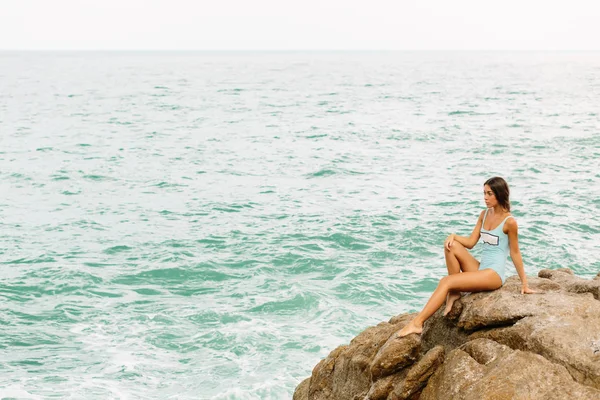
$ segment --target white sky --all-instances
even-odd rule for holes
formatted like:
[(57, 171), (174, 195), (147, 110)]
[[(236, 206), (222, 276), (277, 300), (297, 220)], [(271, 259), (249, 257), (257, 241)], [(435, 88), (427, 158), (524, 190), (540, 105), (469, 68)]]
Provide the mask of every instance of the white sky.
[(501, 1), (479, 0), (344, 0), (304, 0), (292, 2), (281, 0), (0, 0), (0, 49), (7, 50), (224, 50), (600, 50), (600, 0), (509, 0)]

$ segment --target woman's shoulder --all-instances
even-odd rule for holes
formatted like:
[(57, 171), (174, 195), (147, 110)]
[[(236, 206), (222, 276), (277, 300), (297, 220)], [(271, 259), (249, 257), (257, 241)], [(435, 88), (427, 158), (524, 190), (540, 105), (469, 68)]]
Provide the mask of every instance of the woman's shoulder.
[(483, 220), (488, 210), (487, 208), (485, 209), (483, 209), (480, 213), (479, 217), (478, 218), (478, 222), (483, 222)]
[(506, 218), (505, 225), (509, 230), (518, 228), (518, 225), (516, 219), (512, 214), (508, 213), (508, 215), (504, 218)]

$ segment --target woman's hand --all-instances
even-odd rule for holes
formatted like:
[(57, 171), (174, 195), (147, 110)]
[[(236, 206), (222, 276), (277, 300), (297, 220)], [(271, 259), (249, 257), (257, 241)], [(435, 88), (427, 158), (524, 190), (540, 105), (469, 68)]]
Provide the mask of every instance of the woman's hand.
[(455, 234), (450, 234), (447, 238), (445, 242), (445, 247), (448, 251), (454, 242)]
[(527, 285), (523, 285), (521, 290), (521, 294), (529, 294), (538, 293), (537, 291), (530, 289)]

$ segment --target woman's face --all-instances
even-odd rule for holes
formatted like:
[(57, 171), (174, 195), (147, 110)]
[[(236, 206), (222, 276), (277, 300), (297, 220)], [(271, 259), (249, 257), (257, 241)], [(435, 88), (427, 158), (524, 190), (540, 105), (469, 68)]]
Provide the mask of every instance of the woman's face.
[(490, 185), (484, 185), (484, 200), (486, 204), (487, 208), (492, 208), (496, 206), (497, 204), (497, 200), (494, 193), (489, 186)]

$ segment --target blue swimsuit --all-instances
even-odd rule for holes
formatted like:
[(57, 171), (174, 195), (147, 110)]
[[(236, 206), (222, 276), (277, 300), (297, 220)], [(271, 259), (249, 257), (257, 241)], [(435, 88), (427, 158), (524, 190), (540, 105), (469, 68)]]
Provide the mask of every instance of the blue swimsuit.
[(479, 270), (492, 269), (497, 272), (501, 279), (503, 285), (505, 282), (505, 266), (508, 254), (509, 244), (508, 236), (503, 231), (503, 227), (507, 219), (513, 216), (508, 216), (501, 222), (499, 226), (492, 230), (486, 230), (483, 228), (489, 209), (487, 209), (485, 213), (480, 232), (481, 238), (483, 242), (483, 250)]

